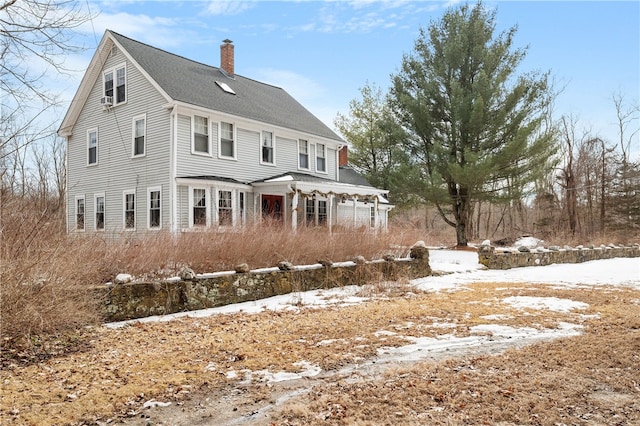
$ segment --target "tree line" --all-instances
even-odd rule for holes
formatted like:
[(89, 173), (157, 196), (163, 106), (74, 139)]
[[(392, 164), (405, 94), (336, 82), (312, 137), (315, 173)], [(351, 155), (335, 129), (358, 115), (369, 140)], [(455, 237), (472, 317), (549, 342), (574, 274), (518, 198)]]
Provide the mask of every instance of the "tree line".
[(439, 21), (420, 31), (412, 52), (403, 57), (400, 71), (391, 76), (390, 90), (386, 94), (376, 85), (367, 83), (360, 91), (361, 99), (351, 100), (349, 115), (338, 114), (334, 125), (350, 143), (350, 164), (374, 185), (390, 190), (391, 201), (401, 210), (429, 206), (445, 224), (455, 229), (457, 245), (467, 245), (470, 239), (527, 234), (595, 239), (612, 232), (640, 235), (640, 163), (630, 157), (631, 145), (638, 135), (638, 104), (629, 105), (621, 93), (611, 96), (618, 120), (619, 141), (606, 141), (591, 132), (580, 132), (576, 118), (563, 116), (560, 120), (553, 120), (553, 103), (558, 93), (549, 72), (516, 73), (527, 52), (514, 46), (515, 27), (496, 34), (496, 12), (479, 3), (449, 9)]

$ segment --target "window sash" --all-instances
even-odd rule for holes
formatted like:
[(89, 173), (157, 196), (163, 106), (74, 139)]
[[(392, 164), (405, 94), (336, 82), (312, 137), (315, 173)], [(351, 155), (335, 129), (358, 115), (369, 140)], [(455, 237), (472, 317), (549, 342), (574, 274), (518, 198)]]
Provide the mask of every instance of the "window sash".
[(193, 226), (206, 226), (206, 189), (195, 188), (193, 191)]
[(232, 191), (220, 190), (218, 193), (218, 221), (220, 226), (228, 226), (233, 224), (233, 220), (232, 199)]
[(308, 141), (304, 140), (300, 140), (299, 143), (299, 167), (302, 169), (308, 169), (309, 167), (309, 155), (308, 153), (309, 149), (308, 145)]
[(85, 228), (85, 199), (83, 198), (80, 198), (76, 199), (76, 229), (79, 230), (84, 230)]
[(135, 120), (134, 129), (134, 150), (133, 155), (135, 156), (144, 155), (145, 153), (145, 121), (147, 121), (143, 118)]
[(97, 131), (90, 131), (88, 134), (88, 164), (97, 164)]
[(194, 151), (209, 154), (209, 132), (208, 117), (194, 116)]
[(126, 193), (125, 196), (125, 229), (131, 229), (135, 228), (135, 193)]
[(125, 102), (126, 98), (126, 69), (123, 67), (116, 70), (116, 103), (120, 103)]
[(273, 136), (271, 132), (263, 131), (262, 134), (262, 162), (265, 163), (273, 164), (274, 161)]
[(316, 170), (318, 171), (325, 172), (326, 170), (326, 146), (323, 144), (317, 144), (316, 147), (317, 154), (316, 155)]
[(306, 199), (305, 208), (305, 216), (307, 225), (314, 225), (315, 223), (315, 200), (311, 199), (312, 198), (308, 198)]
[(104, 95), (113, 97), (114, 89), (114, 81), (113, 71), (109, 71), (109, 72), (104, 73)]
[(161, 223), (161, 215), (160, 217), (161, 209), (161, 194), (160, 190), (149, 191), (149, 228), (156, 228), (160, 227)]
[(220, 151), (220, 156), (234, 158), (235, 151), (233, 135), (233, 124), (224, 122), (222, 122), (221, 125)]
[(95, 222), (96, 229), (104, 229), (105, 225), (105, 201), (104, 196), (97, 196), (95, 199), (95, 206), (96, 224)]
[(327, 201), (323, 200), (319, 200), (318, 203), (318, 223), (319, 225), (323, 225), (327, 223)]

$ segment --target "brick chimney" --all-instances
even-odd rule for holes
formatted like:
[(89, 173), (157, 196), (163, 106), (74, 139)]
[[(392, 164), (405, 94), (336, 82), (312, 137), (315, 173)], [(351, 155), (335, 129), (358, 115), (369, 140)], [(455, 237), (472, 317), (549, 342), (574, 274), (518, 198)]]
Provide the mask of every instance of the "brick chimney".
[(339, 151), (339, 167), (345, 166), (348, 165), (348, 149), (347, 145), (343, 145), (343, 146)]
[(234, 46), (231, 40), (225, 39), (220, 47), (220, 54), (221, 58), (220, 63), (221, 68), (230, 76), (233, 77), (234, 75)]

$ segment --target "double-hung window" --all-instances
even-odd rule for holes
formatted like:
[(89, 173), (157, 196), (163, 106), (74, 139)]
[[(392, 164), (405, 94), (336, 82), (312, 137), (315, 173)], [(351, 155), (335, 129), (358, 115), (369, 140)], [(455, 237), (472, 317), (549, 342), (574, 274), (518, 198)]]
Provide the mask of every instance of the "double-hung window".
[(112, 101), (112, 105), (117, 105), (126, 101), (126, 67), (124, 64), (108, 70), (103, 73), (104, 91), (104, 97), (111, 97)]
[(227, 190), (219, 190), (218, 193), (218, 222), (219, 226), (229, 226), (233, 225), (232, 195), (232, 192)]
[(327, 201), (325, 200), (318, 200), (318, 225), (326, 225), (327, 221)]
[(76, 230), (85, 230), (85, 196), (76, 196), (75, 201), (75, 206), (76, 226)]
[(193, 199), (192, 224), (195, 226), (207, 226), (207, 202), (206, 189), (200, 188), (193, 188)]
[(161, 188), (149, 188), (148, 193), (149, 210), (148, 223), (148, 227), (152, 229), (161, 228)]
[(88, 149), (87, 156), (88, 154), (87, 161), (87, 165), (93, 165), (97, 164), (98, 158), (98, 129), (92, 129), (87, 132), (87, 139)]
[(127, 191), (123, 193), (124, 209), (124, 229), (135, 229), (136, 223), (136, 210), (135, 191)]
[(326, 146), (323, 144), (319, 144), (319, 142), (316, 146), (316, 171), (319, 172), (326, 172)]
[(95, 230), (104, 230), (105, 226), (105, 197), (103, 193), (101, 194), (96, 194), (94, 200), (95, 204)]
[(306, 200), (305, 207), (305, 214), (306, 224), (311, 226), (316, 224), (315, 223), (315, 199), (311, 198), (307, 198)]
[(272, 132), (264, 131), (262, 132), (261, 155), (261, 162), (264, 164), (274, 164), (274, 153), (273, 136)]
[(193, 152), (201, 154), (205, 154), (209, 155), (211, 152), (211, 147), (209, 135), (209, 121), (207, 117), (197, 116), (193, 116)]
[(235, 144), (233, 123), (221, 122), (220, 138), (219, 151), (219, 156), (226, 158), (231, 158), (235, 159)]
[(309, 169), (309, 144), (307, 140), (300, 139), (298, 143), (298, 155), (299, 153), (298, 168), (301, 169)]
[(146, 148), (146, 115), (142, 115), (133, 118), (133, 156), (144, 156)]

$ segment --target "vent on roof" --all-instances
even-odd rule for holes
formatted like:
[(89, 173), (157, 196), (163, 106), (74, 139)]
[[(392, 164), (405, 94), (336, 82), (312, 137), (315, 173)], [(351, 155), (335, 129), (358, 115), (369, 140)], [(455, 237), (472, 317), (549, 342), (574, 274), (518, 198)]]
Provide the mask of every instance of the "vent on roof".
[(229, 87), (227, 83), (218, 81), (216, 81), (216, 83), (221, 89), (230, 94), (236, 95), (234, 94), (236, 94), (231, 87)]

